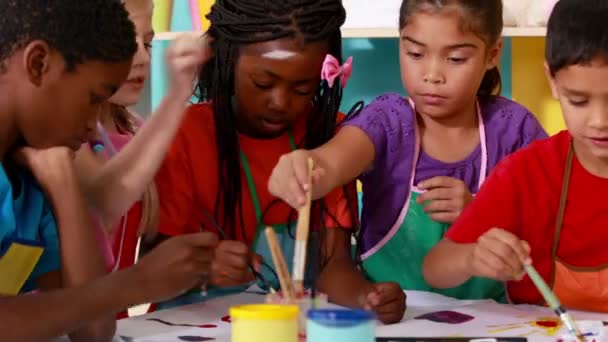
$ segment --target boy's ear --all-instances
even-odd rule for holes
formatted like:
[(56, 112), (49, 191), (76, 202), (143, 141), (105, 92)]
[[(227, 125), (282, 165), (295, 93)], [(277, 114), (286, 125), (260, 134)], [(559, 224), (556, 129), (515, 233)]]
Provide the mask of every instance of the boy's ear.
[(501, 57), (502, 51), (504, 44), (502, 36), (494, 45), (489, 51), (488, 58), (487, 70), (493, 69), (494, 67), (498, 67), (500, 64)]
[(552, 75), (549, 67), (546, 61), (544, 63), (544, 71), (551, 90), (552, 95), (557, 101), (559, 98), (559, 93), (558, 93), (554, 75)]
[(23, 51), (22, 64), (29, 81), (35, 85), (40, 86), (45, 75), (49, 73), (51, 62), (51, 50), (48, 44), (41, 40), (34, 40), (26, 45)]

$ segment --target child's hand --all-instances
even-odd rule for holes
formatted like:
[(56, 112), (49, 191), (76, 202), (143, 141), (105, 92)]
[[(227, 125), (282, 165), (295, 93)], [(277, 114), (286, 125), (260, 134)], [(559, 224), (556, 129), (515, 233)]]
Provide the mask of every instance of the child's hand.
[(502, 229), (494, 228), (479, 238), (467, 261), (469, 266), (472, 271), (472, 275), (494, 279), (502, 281), (519, 280), (523, 277), (524, 273), (523, 264), (531, 264), (529, 243)]
[(64, 181), (71, 181), (75, 178), (73, 166), (74, 157), (75, 155), (73, 151), (66, 147), (55, 147), (47, 149), (36, 149), (29, 147), (25, 147), (17, 149), (13, 156), (16, 162), (23, 167), (29, 170), (39, 183), (42, 188), (47, 192), (51, 192), (53, 187), (60, 189), (65, 184)]
[(364, 307), (365, 309), (374, 311), (380, 321), (386, 324), (390, 324), (400, 322), (404, 315), (406, 307), (406, 297), (404, 292), (397, 283), (378, 283), (373, 285), (373, 289), (367, 295)]
[(466, 184), (461, 180), (450, 177), (440, 177), (442, 176), (429, 179), (422, 182), (418, 185), (419, 189), (428, 191), (421, 194), (417, 199), (417, 203), (420, 204), (427, 202), (431, 202), (425, 205), (424, 209), (431, 219), (438, 222), (449, 223), (453, 223), (458, 217), (466, 206), (471, 202), (473, 198)]
[(179, 295), (201, 283), (206, 281), (211, 273), (211, 269), (214, 256), (214, 249), (218, 242), (216, 235), (212, 233), (195, 233), (169, 238), (143, 257), (133, 268), (139, 278), (138, 282), (134, 282), (134, 286), (141, 286), (145, 300), (156, 301), (164, 300)]
[(280, 157), (278, 162), (272, 172), (268, 182), (268, 189), (270, 194), (283, 200), (296, 210), (304, 205), (306, 200), (306, 191), (312, 188), (312, 198), (316, 199), (325, 195), (316, 193), (313, 184), (320, 180), (324, 176), (325, 172), (323, 168), (318, 166), (316, 162), (313, 170), (312, 179), (313, 185), (308, 183), (309, 174), (308, 159), (313, 158), (313, 153), (307, 150), (297, 150)]
[(172, 83), (172, 89), (178, 93), (189, 97), (193, 91), (193, 83), (199, 73), (201, 66), (205, 64), (213, 55), (208, 36), (200, 33), (184, 33), (177, 38), (168, 49), (167, 56), (167, 63), (169, 67), (170, 75)]
[(247, 245), (238, 241), (230, 241), (226, 240), (220, 242), (215, 251), (215, 256), (213, 266), (213, 273), (211, 279), (212, 284), (220, 287), (233, 286), (246, 284), (255, 280), (255, 277), (250, 269), (250, 263), (259, 272), (262, 262), (262, 258), (258, 255), (252, 255)]

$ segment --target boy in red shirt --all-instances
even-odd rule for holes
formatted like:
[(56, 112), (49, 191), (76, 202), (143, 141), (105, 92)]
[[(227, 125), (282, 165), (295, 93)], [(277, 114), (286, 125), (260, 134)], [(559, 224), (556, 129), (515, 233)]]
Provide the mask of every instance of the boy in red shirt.
[(608, 204), (602, 196), (608, 192), (608, 80), (608, 27), (604, 24), (608, 14), (608, 3), (602, 0), (560, 0), (553, 10), (548, 25), (545, 68), (553, 96), (559, 100), (568, 130), (545, 140), (539, 141), (505, 159), (494, 171), (474, 200), (448, 232), (445, 239), (428, 254), (423, 267), (425, 279), (433, 286), (443, 288), (457, 286), (474, 275), (506, 281), (509, 299), (515, 303), (543, 304), (542, 297), (528, 277), (524, 276), (523, 267), (524, 263), (532, 263), (560, 299), (565, 307), (576, 309), (608, 312), (608, 250), (604, 244), (608, 239)]

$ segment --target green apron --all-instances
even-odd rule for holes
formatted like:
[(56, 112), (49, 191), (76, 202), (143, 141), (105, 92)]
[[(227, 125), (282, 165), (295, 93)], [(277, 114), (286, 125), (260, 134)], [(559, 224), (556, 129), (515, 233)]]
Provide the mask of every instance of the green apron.
[[(385, 237), (378, 244), (362, 255), (364, 269), (368, 277), (375, 282), (398, 282), (403, 289), (410, 290), (429, 291), (461, 299), (478, 299), (489, 298), (505, 302), (504, 284), (493, 280), (482, 278), (473, 278), (458, 287), (447, 289), (439, 289), (433, 288), (427, 284), (422, 275), (422, 267), (425, 256), (443, 237), (450, 224), (440, 223), (432, 220), (424, 211), (424, 204), (417, 204), (416, 199), (422, 192), (414, 186), (415, 172), (420, 151), (420, 135), (414, 118), (416, 144), (412, 168), (409, 183), (410, 192), (396, 222)], [(479, 180), (479, 188), (486, 178), (487, 164), (487, 146), (485, 136), (485, 127), (479, 106), (476, 107), (479, 121), (479, 132), (482, 156)]]
[[(263, 213), (249, 164), (248, 160), (245, 154), (241, 150), (240, 157), (243, 170), (251, 197), (256, 217), (257, 226), (252, 246), (252, 250), (263, 258), (263, 264), (259, 272), (267, 283), (265, 285), (260, 279), (256, 279), (257, 285), (264, 290), (268, 291), (268, 286), (272, 286), (277, 291), (280, 287), (279, 281), (264, 231), (268, 225), (263, 224)], [(157, 309), (166, 309), (174, 307), (198, 302), (222, 296), (243, 292), (254, 283), (225, 288), (220, 288), (209, 286), (204, 297), (198, 288), (174, 299), (157, 304)], [(272, 225), (276, 233), (280, 245), (284, 254), (290, 274), (292, 273), (293, 266), (292, 262), (295, 248), (295, 222)], [(316, 254), (307, 253), (306, 273), (304, 282), (306, 287), (310, 287), (313, 278), (314, 264), (313, 258)], [(288, 130), (290, 148), (295, 151), (296, 147), (293, 132)], [(317, 240), (317, 234), (311, 231), (309, 237), (309, 247), (314, 245)]]
[[(268, 284), (262, 284), (258, 278), (258, 284), (262, 289), (267, 290), (267, 285), (271, 286), (275, 289), (279, 289), (280, 285), (276, 270), (277, 269), (273, 262), (268, 242), (264, 233), (267, 225), (263, 224), (263, 213), (249, 164), (245, 155), (241, 150), (241, 161), (253, 204), (256, 217), (257, 226), (253, 244), (253, 250), (263, 258), (264, 263), (260, 272)], [(291, 275), (294, 267), (292, 262), (295, 250), (295, 221), (288, 223), (271, 225), (274, 230), (286, 260), (287, 266)], [(312, 264), (311, 257), (307, 257), (307, 264), (305, 280), (305, 284), (310, 286)], [(289, 131), (289, 143), (292, 150), (296, 150), (296, 146), (292, 130)], [(316, 239), (316, 234), (310, 232), (309, 244)], [(310, 256), (309, 252), (306, 256)]]

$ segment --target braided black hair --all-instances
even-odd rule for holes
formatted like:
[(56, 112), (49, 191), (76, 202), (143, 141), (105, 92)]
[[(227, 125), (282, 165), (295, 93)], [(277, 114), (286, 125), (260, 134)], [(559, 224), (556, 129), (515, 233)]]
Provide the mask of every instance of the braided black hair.
[(130, 20), (127, 12), (120, 0), (0, 0), (0, 72), (5, 72), (6, 66), (4, 62), (15, 51), (23, 47), (33, 40), (42, 40), (61, 53), (65, 60), (68, 72), (73, 70), (78, 64), (88, 60), (93, 60), (107, 62), (121, 62), (129, 60), (136, 53), (135, 30), (134, 25)]
[[(236, 218), (242, 215), (241, 197), (242, 193), (241, 170), (236, 124), (236, 115), (232, 107), (232, 99), (235, 87), (234, 80), (235, 66), (241, 45), (270, 41), (283, 38), (300, 39), (304, 44), (325, 41), (329, 42), (329, 53), (342, 62), (340, 26), (344, 23), (346, 14), (340, 0), (217, 0), (207, 17), (211, 24), (208, 33), (213, 40), (214, 56), (202, 69), (197, 88), (197, 93), (200, 102), (211, 102), (213, 106), (218, 158), (218, 178), (219, 185), (215, 206), (215, 215), (224, 226), (228, 235), (232, 238), (236, 237)], [(336, 121), (342, 95), (342, 87), (338, 82), (331, 89), (324, 80), (320, 85), (313, 100), (314, 104), (311, 115), (307, 117), (307, 127), (303, 142), (296, 142), (297, 147), (310, 149), (322, 145), (333, 136), (336, 128)], [(246, 240), (244, 227), (241, 219), (241, 228), (244, 240)], [(353, 213), (353, 222), (357, 222), (356, 209)]]

